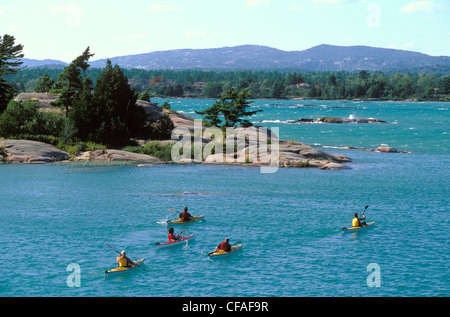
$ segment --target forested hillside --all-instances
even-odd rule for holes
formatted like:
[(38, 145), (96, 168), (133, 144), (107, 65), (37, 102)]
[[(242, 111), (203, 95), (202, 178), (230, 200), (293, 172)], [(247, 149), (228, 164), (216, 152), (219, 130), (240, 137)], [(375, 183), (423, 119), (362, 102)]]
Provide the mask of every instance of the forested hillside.
[[(191, 70), (176, 71), (172, 70), (158, 70), (122, 69), (129, 80), (130, 86), (136, 89), (141, 95), (147, 92), (146, 97), (182, 97), (217, 98), (232, 87), (239, 89), (248, 88), (253, 98), (301, 98), (324, 99), (364, 99), (375, 98), (385, 100), (402, 100), (407, 99), (430, 100), (448, 100), (450, 93), (450, 75), (442, 75), (435, 73), (416, 73), (412, 74), (372, 72), (365, 71), (355, 72), (303, 72), (253, 71), (230, 71), (222, 72)], [(62, 69), (32, 68), (20, 70), (17, 74), (10, 75), (5, 78), (20, 92), (58, 92), (58, 88), (54, 85)], [(95, 83), (101, 73), (101, 69), (89, 68), (84, 75), (91, 78)]]

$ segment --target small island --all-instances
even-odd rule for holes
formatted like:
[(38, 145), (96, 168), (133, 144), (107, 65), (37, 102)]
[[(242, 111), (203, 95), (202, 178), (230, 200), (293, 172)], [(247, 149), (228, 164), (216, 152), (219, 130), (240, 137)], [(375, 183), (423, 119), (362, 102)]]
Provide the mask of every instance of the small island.
[[(114, 148), (108, 148), (99, 144), (89, 143), (74, 145), (66, 150), (61, 149), (36, 137), (35, 140), (11, 139), (0, 140), (0, 162), (7, 163), (37, 164), (57, 162), (127, 162), (141, 166), (147, 166), (154, 164), (164, 164), (175, 163), (171, 160), (170, 151), (173, 145), (180, 140), (167, 139), (136, 139), (137, 145)], [(279, 167), (312, 167), (328, 169), (349, 168), (341, 163), (352, 161), (348, 157), (324, 152), (314, 148), (302, 142), (279, 140)], [(146, 125), (159, 124), (168, 117), (171, 122), (170, 132), (176, 128), (183, 128), (194, 131), (194, 118), (187, 115), (168, 110), (148, 101), (138, 100), (137, 104), (143, 109), (146, 115)], [(252, 155), (253, 152), (250, 145), (241, 151), (245, 157), (244, 162), (224, 160), (216, 154), (207, 156), (202, 161), (184, 160), (180, 164), (192, 164), (196, 163), (209, 164), (222, 164), (256, 166), (264, 165), (264, 160), (257, 155)], [(34, 93), (32, 94), (20, 94), (15, 98), (16, 102), (33, 102), (40, 111), (59, 111), (48, 104), (48, 100), (57, 98), (44, 93)], [(233, 127), (237, 137), (244, 131), (244, 127)], [(231, 156), (237, 158), (241, 153), (233, 152)], [(204, 148), (211, 140), (203, 140)], [(257, 131), (262, 127), (254, 127)]]

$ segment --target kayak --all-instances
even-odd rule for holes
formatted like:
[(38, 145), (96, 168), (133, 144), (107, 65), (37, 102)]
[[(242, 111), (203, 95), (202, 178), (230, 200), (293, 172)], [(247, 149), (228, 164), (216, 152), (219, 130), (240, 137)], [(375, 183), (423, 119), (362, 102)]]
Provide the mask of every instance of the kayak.
[(195, 234), (193, 234), (189, 235), (180, 237), (180, 239), (175, 241), (170, 241), (162, 243), (155, 243), (157, 249), (168, 247), (173, 247), (171, 246), (179, 245), (188, 240), (193, 238)]
[(192, 216), (190, 221), (183, 221), (180, 219), (172, 220), (168, 220), (167, 223), (172, 224), (183, 224), (192, 223), (197, 221), (206, 216), (204, 215), (200, 215), (202, 216)]
[(355, 232), (367, 229), (367, 228), (374, 227), (372, 226), (376, 223), (374, 222), (369, 222), (364, 226), (352, 227), (346, 228), (342, 228), (342, 232), (346, 233), (347, 232)]
[(214, 259), (226, 257), (231, 255), (235, 253), (240, 250), (243, 246), (243, 243), (238, 243), (240, 244), (235, 244), (231, 246), (231, 251), (225, 251), (221, 250), (214, 252), (212, 252), (208, 254), (210, 258), (210, 259)]
[(114, 275), (122, 273), (129, 272), (136, 269), (137, 268), (143, 263), (145, 259), (141, 259), (133, 262), (137, 264), (132, 265), (129, 267), (117, 267), (110, 270), (106, 270), (105, 273), (106, 276), (110, 275)]

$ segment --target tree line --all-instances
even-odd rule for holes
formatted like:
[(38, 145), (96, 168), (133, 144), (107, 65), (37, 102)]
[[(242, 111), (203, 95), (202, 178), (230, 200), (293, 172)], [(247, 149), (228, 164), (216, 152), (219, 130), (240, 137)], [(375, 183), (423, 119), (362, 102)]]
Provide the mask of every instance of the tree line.
[[(398, 73), (390, 74), (379, 72), (368, 72), (364, 70), (355, 73), (345, 72), (293, 72), (245, 71), (223, 72), (188, 70), (159, 70), (121, 69), (131, 85), (141, 96), (152, 97), (168, 97), (219, 98), (232, 88), (239, 90), (248, 89), (252, 98), (258, 99), (267, 98), (304, 98), (329, 100), (338, 99), (366, 99), (397, 100), (414, 99), (428, 101), (450, 99), (450, 75), (444, 75), (436, 73), (410, 73), (404, 74)], [(60, 92), (55, 84), (62, 69), (34, 68), (21, 70), (5, 77), (17, 91), (30, 92)], [(95, 83), (101, 74), (101, 69), (89, 68), (85, 73)]]

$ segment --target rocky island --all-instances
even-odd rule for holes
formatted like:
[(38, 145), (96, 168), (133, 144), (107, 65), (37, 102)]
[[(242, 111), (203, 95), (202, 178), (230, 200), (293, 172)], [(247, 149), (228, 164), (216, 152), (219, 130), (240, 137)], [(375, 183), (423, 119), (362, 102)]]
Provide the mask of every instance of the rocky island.
[[(139, 166), (147, 166), (141, 163), (170, 163), (149, 155), (129, 152), (121, 149), (97, 149), (86, 151), (81, 151), (72, 156), (68, 153), (61, 150), (52, 145), (42, 142), (26, 140), (7, 140), (0, 140), (0, 161), (7, 163), (26, 163), (30, 164), (59, 162), (64, 161), (100, 161), (104, 162), (121, 161), (140, 163)], [(341, 163), (352, 161), (348, 157), (324, 152), (314, 148), (304, 143), (292, 141), (279, 140), (279, 154), (277, 162), (279, 167), (313, 167), (327, 169), (349, 168)], [(186, 160), (181, 163), (222, 164), (238, 164), (250, 166), (259, 166), (267, 162), (250, 146), (230, 154), (213, 154), (203, 157), (201, 161)], [(158, 121), (164, 114), (169, 116), (175, 128), (182, 127), (194, 131), (194, 118), (186, 115), (164, 109), (151, 102), (139, 100), (137, 104), (144, 109), (146, 114), (146, 120), (150, 123)], [(34, 94), (19, 94), (15, 100), (35, 100), (43, 111), (53, 111), (49, 100), (56, 99), (46, 94), (32, 93)], [(234, 132), (238, 137), (243, 128), (235, 126)], [(163, 140), (164, 144), (173, 144), (181, 140)], [(242, 155), (246, 158), (244, 162), (233, 159)], [(210, 141), (202, 139), (202, 145), (206, 146)], [(145, 144), (149, 140), (140, 140), (140, 144)], [(255, 127), (257, 132), (261, 127)], [(224, 160), (225, 155), (229, 156)]]

